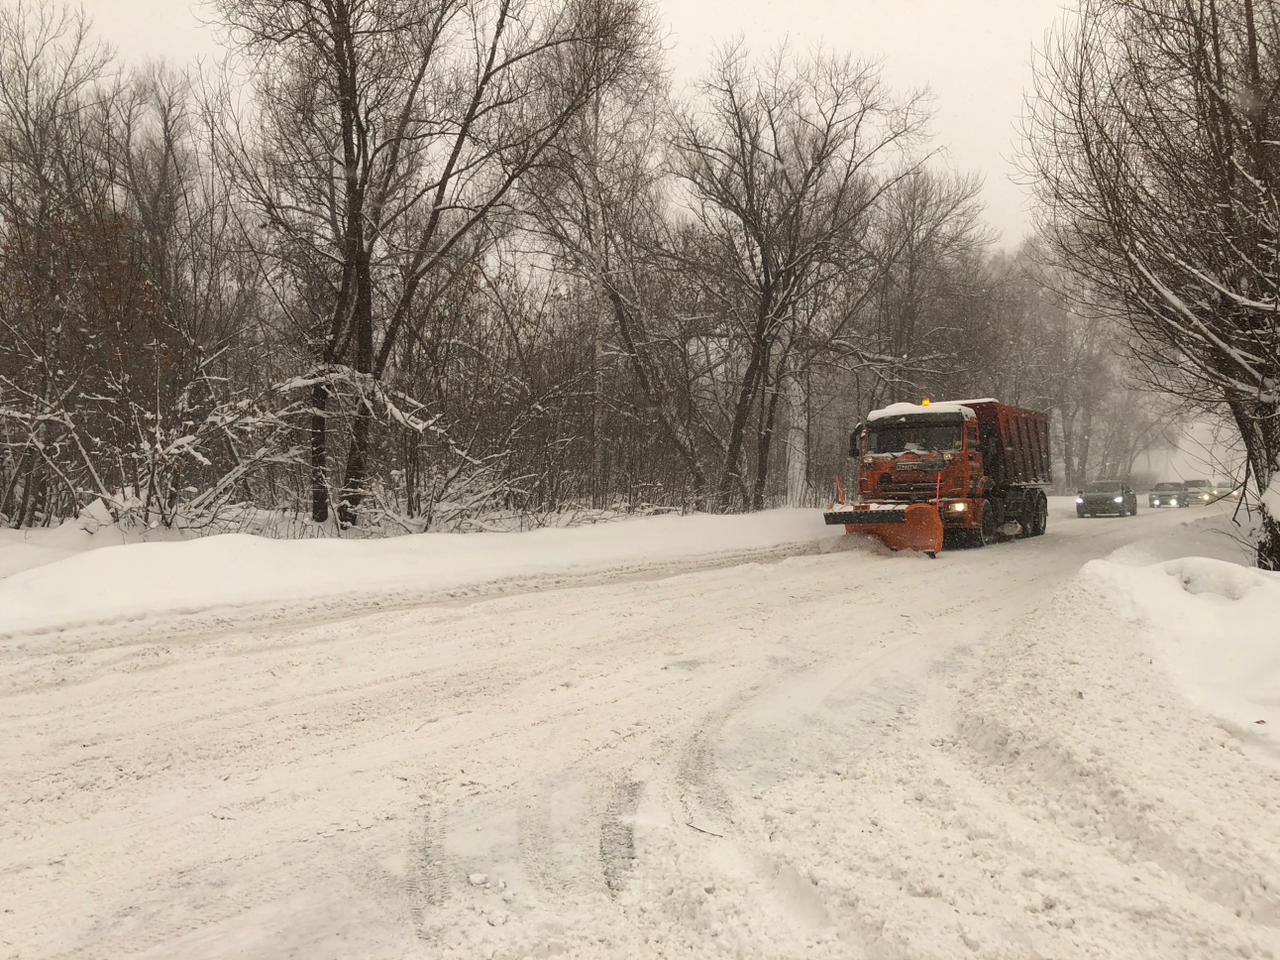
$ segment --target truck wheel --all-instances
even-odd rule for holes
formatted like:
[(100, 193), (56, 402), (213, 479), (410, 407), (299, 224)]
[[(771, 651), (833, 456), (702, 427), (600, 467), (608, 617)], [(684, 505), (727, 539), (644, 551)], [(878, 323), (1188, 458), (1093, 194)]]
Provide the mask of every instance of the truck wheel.
[(1036, 498), (1035, 518), (1033, 525), (1032, 536), (1041, 536), (1047, 531), (1047, 516), (1048, 512), (1047, 497), (1041, 492)]
[(976, 532), (975, 545), (981, 547), (995, 542), (996, 536), (996, 523), (995, 510), (991, 500), (985, 498), (983, 502), (979, 528)]
[(1018, 538), (1027, 538), (1035, 536), (1035, 529), (1038, 506), (1038, 499), (1033, 496), (1024, 501), (1022, 513), (1019, 522), (1021, 528)]

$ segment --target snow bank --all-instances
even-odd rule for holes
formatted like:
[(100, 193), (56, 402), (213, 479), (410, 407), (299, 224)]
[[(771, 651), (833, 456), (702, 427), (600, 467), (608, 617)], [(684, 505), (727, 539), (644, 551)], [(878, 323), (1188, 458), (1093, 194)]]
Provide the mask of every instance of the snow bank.
[(119, 528), (107, 527), (91, 532), (76, 520), (69, 520), (55, 528), (27, 529), (0, 529), (0, 580), (26, 570), (62, 560), (89, 550), (122, 545), (131, 541)]
[(1158, 660), (1189, 699), (1221, 719), (1241, 727), (1267, 728), (1255, 731), (1263, 737), (1280, 730), (1280, 575), (1204, 557), (1188, 557), (1147, 566), (1128, 566), (1112, 562), (1096, 562), (1091, 572), (1129, 597), (1151, 638)]
[(220, 535), (182, 542), (147, 542), (77, 553), (70, 550), (84, 547), (82, 531), (67, 530), (66, 556), (0, 581), (0, 634), (159, 614), (367, 593), (441, 592), (516, 579), (554, 578), (660, 565), (690, 558), (778, 549), (841, 537), (843, 528), (825, 526), (820, 510), (783, 509), (748, 515), (645, 518), (595, 526), (494, 534), (419, 534), (374, 541), (314, 540), (280, 541), (241, 535)]

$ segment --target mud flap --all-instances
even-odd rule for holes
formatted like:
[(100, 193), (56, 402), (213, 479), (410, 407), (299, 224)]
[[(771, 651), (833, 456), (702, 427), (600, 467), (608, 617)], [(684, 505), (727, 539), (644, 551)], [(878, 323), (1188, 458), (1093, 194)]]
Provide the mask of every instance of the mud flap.
[(828, 525), (842, 524), (848, 534), (859, 534), (874, 538), (892, 550), (915, 550), (934, 556), (943, 549), (944, 529), (939, 511), (934, 504), (920, 503), (896, 507), (874, 509), (869, 505), (857, 505), (824, 513), (824, 520)]

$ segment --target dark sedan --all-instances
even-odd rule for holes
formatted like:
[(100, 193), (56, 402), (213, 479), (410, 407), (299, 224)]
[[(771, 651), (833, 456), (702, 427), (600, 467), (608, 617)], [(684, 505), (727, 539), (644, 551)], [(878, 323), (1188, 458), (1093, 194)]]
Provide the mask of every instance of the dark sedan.
[(1098, 481), (1088, 485), (1078, 493), (1076, 500), (1076, 509), (1078, 517), (1102, 515), (1132, 516), (1137, 514), (1138, 500), (1136, 492), (1124, 481)]
[(1149, 506), (1156, 508), (1164, 507), (1183, 508), (1190, 505), (1190, 496), (1183, 482), (1162, 482), (1155, 485), (1149, 495)]

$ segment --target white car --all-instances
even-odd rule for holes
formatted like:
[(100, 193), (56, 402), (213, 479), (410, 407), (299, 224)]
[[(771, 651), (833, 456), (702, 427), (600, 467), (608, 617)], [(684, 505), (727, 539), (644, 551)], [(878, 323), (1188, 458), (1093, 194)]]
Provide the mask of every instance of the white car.
[(1206, 480), (1188, 480), (1183, 483), (1186, 492), (1189, 505), (1205, 505), (1216, 498), (1211, 483)]

